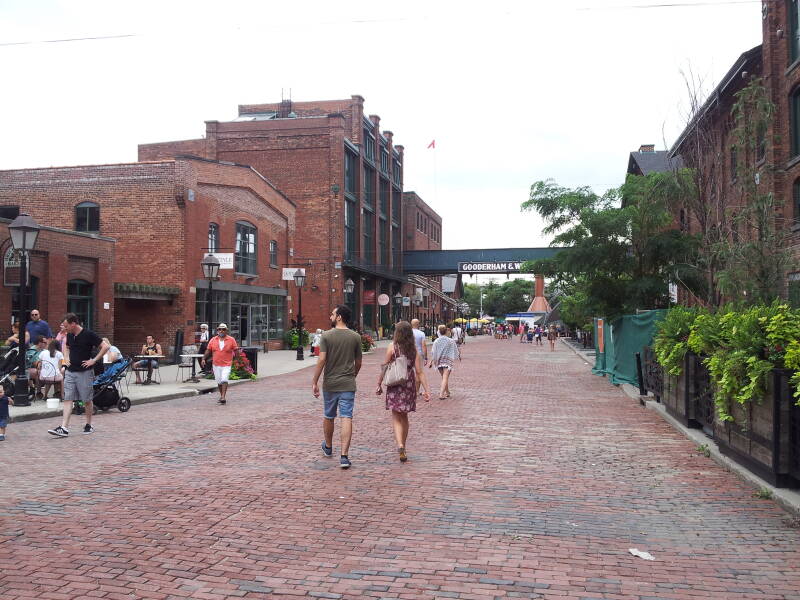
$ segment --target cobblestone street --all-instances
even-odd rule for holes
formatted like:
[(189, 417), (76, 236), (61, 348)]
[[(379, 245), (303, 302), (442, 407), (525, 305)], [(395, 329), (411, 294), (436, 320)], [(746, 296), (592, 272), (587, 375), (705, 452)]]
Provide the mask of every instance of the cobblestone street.
[[(310, 394), (310, 368), (230, 389), (228, 406), (217, 407), (215, 394), (137, 406), (124, 415), (115, 411), (97, 416), (95, 435), (78, 435), (84, 417), (75, 419), (69, 439), (52, 438), (45, 431), (58, 420), (12, 423), (0, 448), (0, 599), (258, 598), (449, 598), (487, 600), (496, 598), (593, 599), (800, 599), (800, 533), (796, 520), (770, 500), (753, 498), (753, 489), (706, 457), (657, 415), (597, 376), (562, 343), (553, 354), (547, 348), (485, 338), (469, 340), (452, 379), (453, 398), (420, 403), (411, 418), (407, 464), (398, 463), (389, 416), (373, 393), (382, 351), (366, 356), (359, 380), (350, 471), (321, 455), (321, 402)], [(630, 547), (653, 554), (654, 562), (631, 556)], [(440, 376), (426, 369), (435, 390)], [(339, 456), (337, 425), (333, 457)]]

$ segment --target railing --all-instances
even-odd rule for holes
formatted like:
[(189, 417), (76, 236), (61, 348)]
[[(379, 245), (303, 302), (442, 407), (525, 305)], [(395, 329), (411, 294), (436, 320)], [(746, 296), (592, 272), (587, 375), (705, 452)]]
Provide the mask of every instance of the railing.
[(663, 368), (657, 361), (653, 350), (649, 347), (644, 347), (642, 355), (642, 371), (644, 387), (644, 391), (651, 392), (654, 396), (657, 402), (661, 402), (664, 390), (664, 373)]
[(700, 428), (709, 436), (713, 436), (715, 408), (709, 371), (702, 361), (703, 357), (690, 353), (687, 356), (686, 367), (690, 393), (689, 418), (690, 424)]
[[(794, 395), (794, 390), (788, 383), (789, 373), (783, 373), (781, 383), (779, 388), (784, 393), (788, 395), (788, 400), (790, 404), (789, 433), (788, 469), (790, 475), (796, 480), (800, 481), (800, 408)], [(783, 384), (785, 381), (785, 388)]]

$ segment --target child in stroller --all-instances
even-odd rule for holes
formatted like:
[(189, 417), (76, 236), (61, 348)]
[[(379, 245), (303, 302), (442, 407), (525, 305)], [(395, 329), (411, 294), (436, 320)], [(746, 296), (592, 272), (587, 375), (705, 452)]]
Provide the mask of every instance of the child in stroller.
[[(122, 358), (113, 363), (101, 374), (97, 376), (93, 382), (93, 405), (95, 410), (107, 411), (115, 405), (120, 412), (126, 412), (130, 409), (131, 403), (130, 399), (120, 394), (119, 383), (125, 376), (127, 371), (131, 364), (131, 360)], [(77, 415), (84, 412), (83, 402), (75, 401), (73, 410)]]

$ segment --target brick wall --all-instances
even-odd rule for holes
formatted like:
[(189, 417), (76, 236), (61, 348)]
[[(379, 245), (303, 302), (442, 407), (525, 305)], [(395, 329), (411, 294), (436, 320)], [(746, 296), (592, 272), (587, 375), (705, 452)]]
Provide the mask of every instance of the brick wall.
[(46, 294), (52, 298), (50, 287), (62, 285), (58, 278), (74, 277), (97, 282), (98, 288), (107, 291), (96, 299), (99, 308), (105, 300), (113, 303), (113, 282), (166, 286), (179, 289), (179, 293), (170, 300), (121, 299), (116, 307), (117, 316), (103, 320), (105, 334), (116, 324), (111, 338), (124, 353), (138, 350), (147, 331), (153, 334), (165, 350), (174, 343), (176, 331), (183, 329), (185, 344), (192, 343), (195, 326), (195, 281), (202, 278), (201, 260), (207, 246), (209, 221), (219, 224), (221, 251), (233, 252), (236, 220), (248, 221), (258, 228), (258, 274), (252, 279), (227, 271), (220, 272), (222, 281), (267, 287), (282, 287), (280, 270), (269, 266), (269, 241), (277, 240), (281, 261), (286, 261), (293, 237), (295, 213), (294, 205), (262, 177), (250, 168), (199, 160), (171, 160), (158, 162), (9, 171), (0, 171), (0, 204), (21, 205), (42, 225), (73, 227), (75, 205), (84, 201), (93, 201), (100, 206), (100, 235), (114, 240), (114, 261), (106, 263), (85, 252), (84, 247), (98, 236), (80, 236), (79, 243), (69, 236), (62, 242), (64, 254), (92, 257), (92, 262), (82, 258), (63, 260), (51, 255), (48, 269), (51, 274)]

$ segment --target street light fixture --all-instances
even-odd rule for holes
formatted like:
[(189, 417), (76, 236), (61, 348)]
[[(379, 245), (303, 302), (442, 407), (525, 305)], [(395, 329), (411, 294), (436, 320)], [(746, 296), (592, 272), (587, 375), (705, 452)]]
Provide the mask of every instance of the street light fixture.
[(354, 290), (355, 286), (355, 284), (352, 280), (348, 278), (345, 282), (344, 286), (344, 290), (346, 294), (352, 294)]
[(298, 338), (297, 355), (296, 360), (304, 360), (304, 354), (302, 340), (302, 333), (304, 326), (304, 322), (302, 314), (302, 288), (304, 285), (306, 278), (305, 272), (301, 269), (297, 269), (293, 276), (298, 292), (298, 312), (296, 322), (296, 326), (298, 333)]
[(26, 350), (25, 338), (27, 319), (27, 311), (26, 300), (28, 292), (28, 268), (29, 264), (28, 254), (35, 246), (40, 229), (40, 227), (28, 213), (20, 213), (8, 227), (10, 232), (13, 247), (20, 259), (19, 307), (18, 315), (19, 331), (17, 374), (15, 384), (14, 402), (15, 406), (29, 406), (28, 389), (29, 385), (26, 366)]
[(395, 322), (398, 322), (400, 319), (400, 314), (403, 297), (398, 291), (393, 297), (395, 305), (395, 315), (396, 313)]
[(204, 277), (208, 282), (208, 294), (206, 312), (206, 320), (209, 326), (209, 331), (214, 331), (213, 318), (213, 281), (217, 281), (220, 268), (220, 262), (213, 254), (209, 254), (201, 260), (201, 265)]

